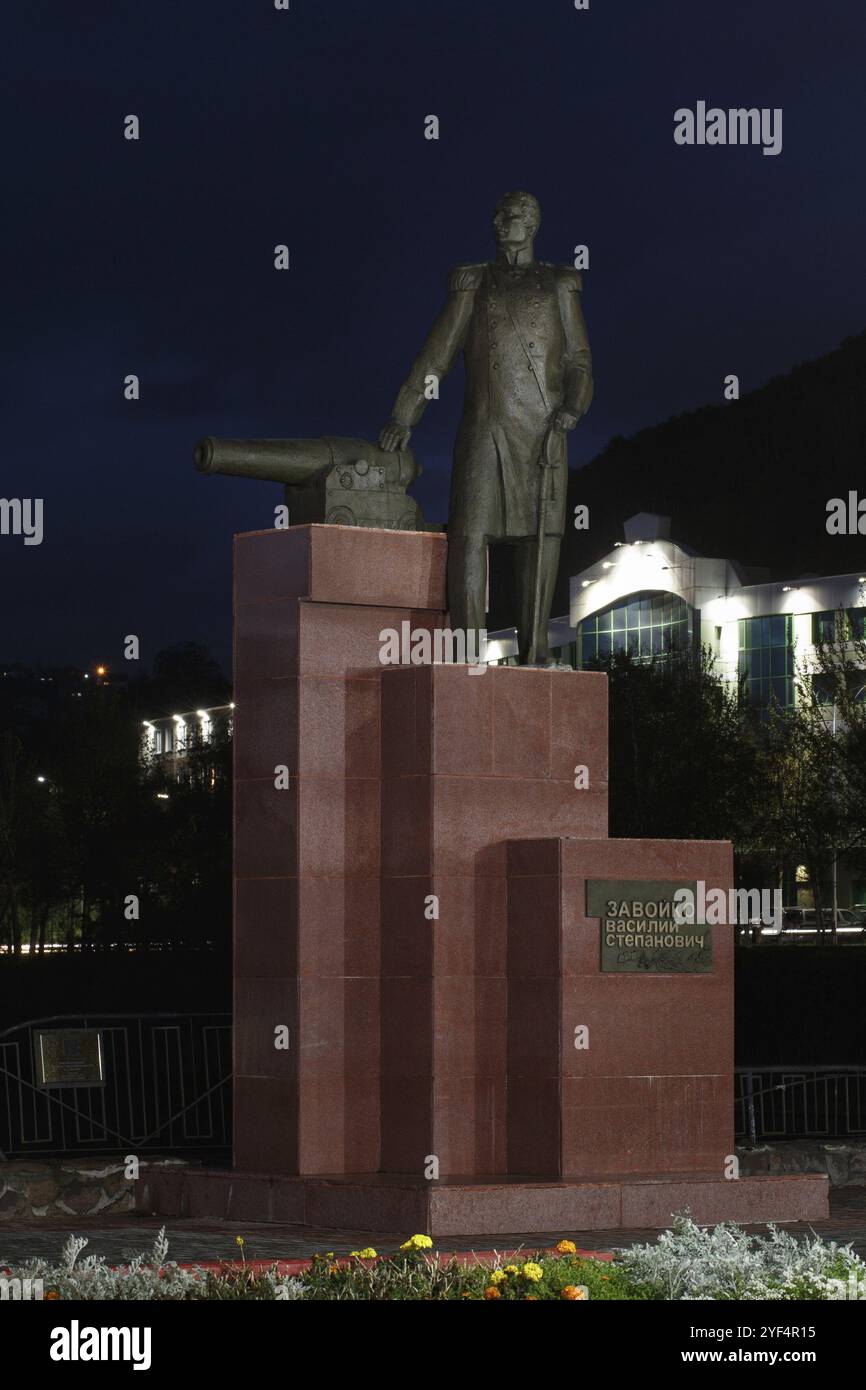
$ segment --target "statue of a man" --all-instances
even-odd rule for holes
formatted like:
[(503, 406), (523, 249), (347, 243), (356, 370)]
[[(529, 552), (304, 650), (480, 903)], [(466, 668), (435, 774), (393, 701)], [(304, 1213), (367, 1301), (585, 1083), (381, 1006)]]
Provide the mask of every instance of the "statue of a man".
[(494, 262), (456, 266), (450, 277), (449, 296), (395, 401), (391, 420), (380, 435), (380, 446), (389, 451), (404, 449), (425, 408), (430, 378), (442, 381), (462, 348), (466, 375), (464, 409), (455, 443), (448, 525), (448, 598), (452, 628), (478, 631), (484, 628), (488, 541), (515, 542), (518, 647), (522, 664), (544, 664), (550, 661), (547, 631), (565, 519), (567, 471), (566, 431), (572, 429), (589, 407), (593, 388), (590, 350), (580, 302), (581, 276), (575, 269), (535, 261), (533, 244), (540, 222), (540, 206), (531, 193), (511, 192), (500, 200), (492, 221), (498, 250)]

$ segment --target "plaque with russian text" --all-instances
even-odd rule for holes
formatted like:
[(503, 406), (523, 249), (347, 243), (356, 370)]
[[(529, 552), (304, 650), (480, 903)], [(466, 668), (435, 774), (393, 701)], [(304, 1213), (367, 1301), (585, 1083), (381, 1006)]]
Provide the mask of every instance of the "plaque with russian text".
[(105, 1083), (101, 1036), (98, 1029), (56, 1029), (47, 1031), (37, 1030), (34, 1035), (37, 1083), (41, 1087), (74, 1086), (99, 1086)]
[(602, 972), (653, 973), (661, 974), (706, 973), (712, 970), (712, 942), (710, 926), (694, 922), (697, 887), (696, 882), (653, 880), (587, 880), (587, 916), (600, 918), (600, 967)]

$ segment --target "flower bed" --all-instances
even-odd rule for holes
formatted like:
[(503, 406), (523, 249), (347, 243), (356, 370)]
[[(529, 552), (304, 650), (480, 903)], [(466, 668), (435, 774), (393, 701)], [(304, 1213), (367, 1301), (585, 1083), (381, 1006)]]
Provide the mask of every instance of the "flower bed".
[(705, 1231), (684, 1214), (656, 1242), (617, 1252), (614, 1258), (592, 1257), (564, 1239), (552, 1250), (483, 1255), (444, 1256), (434, 1251), (429, 1236), (411, 1236), (396, 1254), (380, 1257), (372, 1246), (339, 1258), (333, 1254), (315, 1255), (303, 1268), (243, 1259), (244, 1239), (237, 1237), (241, 1260), (214, 1267), (183, 1267), (167, 1260), (168, 1244), (164, 1229), (159, 1232), (149, 1257), (138, 1255), (127, 1264), (112, 1268), (103, 1257), (81, 1257), (87, 1240), (70, 1236), (57, 1266), (38, 1259), (6, 1270), (8, 1277), (41, 1282), (44, 1299), (149, 1300), (463, 1301), (724, 1300), (822, 1300), (866, 1297), (866, 1265), (849, 1249), (813, 1237), (804, 1241), (771, 1227), (769, 1236), (751, 1236), (729, 1223)]

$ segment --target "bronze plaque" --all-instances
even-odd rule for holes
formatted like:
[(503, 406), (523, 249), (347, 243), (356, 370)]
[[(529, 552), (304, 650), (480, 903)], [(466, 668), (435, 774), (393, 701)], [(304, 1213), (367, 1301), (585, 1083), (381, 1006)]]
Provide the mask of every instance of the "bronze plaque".
[(37, 1084), (41, 1087), (72, 1086), (99, 1086), (105, 1084), (102, 1043), (99, 1029), (78, 1029), (36, 1030), (34, 1035), (35, 1047)]
[(689, 900), (683, 890), (691, 893), (691, 913), (695, 911), (697, 888), (695, 881), (633, 880), (587, 880), (587, 916), (600, 918), (600, 964), (602, 972), (663, 973), (708, 973), (712, 968), (712, 940), (710, 927), (703, 923), (696, 924), (688, 915)]

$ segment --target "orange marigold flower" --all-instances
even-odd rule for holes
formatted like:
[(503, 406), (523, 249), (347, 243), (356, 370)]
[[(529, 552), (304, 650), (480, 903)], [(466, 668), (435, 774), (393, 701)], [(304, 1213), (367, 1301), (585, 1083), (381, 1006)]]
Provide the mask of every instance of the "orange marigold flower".
[(484, 1289), (484, 1298), (487, 1299), (492, 1300), (501, 1298), (501, 1293), (496, 1285), (490, 1285)]
[(562, 1255), (567, 1254), (576, 1254), (576, 1246), (571, 1240), (562, 1240), (555, 1246), (556, 1252)]
[(561, 1292), (561, 1299), (571, 1301), (582, 1300), (585, 1296), (583, 1291), (580, 1287), (572, 1285), (566, 1285)]

